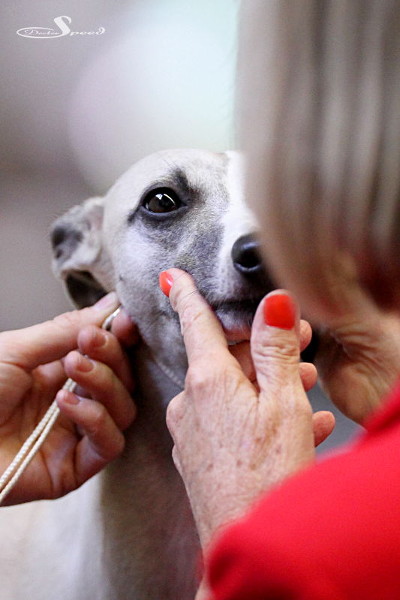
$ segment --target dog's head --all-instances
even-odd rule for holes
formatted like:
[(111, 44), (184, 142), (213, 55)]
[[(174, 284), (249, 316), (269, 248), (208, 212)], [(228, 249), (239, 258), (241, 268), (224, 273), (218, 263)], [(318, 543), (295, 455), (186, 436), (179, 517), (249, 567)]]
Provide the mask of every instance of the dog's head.
[(115, 289), (122, 303), (137, 323), (146, 342), (154, 347), (170, 344), (179, 328), (176, 316), (158, 286), (158, 273), (171, 267), (181, 268), (193, 276), (200, 291), (212, 306), (232, 341), (249, 338), (250, 327), (255, 310), (260, 300), (272, 287), (261, 262), (254, 233), (256, 229), (254, 219), (243, 199), (243, 167), (240, 155), (228, 152), (222, 154), (193, 150), (175, 150), (158, 152), (138, 162), (123, 175), (103, 198), (93, 198), (70, 210), (54, 224), (52, 232), (54, 255), (53, 266), (56, 274), (65, 280), (68, 291), (77, 306), (81, 307), (92, 303), (107, 291)]

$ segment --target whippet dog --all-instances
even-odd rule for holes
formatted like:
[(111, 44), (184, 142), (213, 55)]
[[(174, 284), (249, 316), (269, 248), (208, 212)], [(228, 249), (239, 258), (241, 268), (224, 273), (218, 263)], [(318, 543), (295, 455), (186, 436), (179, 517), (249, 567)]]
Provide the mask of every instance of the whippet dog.
[(173, 150), (156, 153), (138, 162), (121, 177), (103, 198), (92, 198), (70, 210), (55, 223), (52, 232), (55, 273), (63, 279), (75, 304), (80, 307), (91, 304), (107, 291), (115, 289), (122, 304), (139, 326), (142, 343), (133, 350), (132, 361), (137, 385), (134, 398), (138, 406), (138, 416), (127, 434), (126, 448), (122, 456), (78, 490), (57, 501), (44, 501), (0, 510), (0, 529), (3, 537), (0, 568), (0, 600), (190, 600), (194, 598), (200, 575), (200, 547), (185, 490), (171, 458), (172, 442), (165, 424), (165, 411), (169, 400), (181, 391), (184, 383), (187, 361), (178, 318), (158, 286), (159, 272), (170, 267), (178, 267), (192, 274), (199, 289), (220, 319), (228, 339), (232, 343), (249, 338), (252, 319), (259, 301), (272, 287), (258, 255), (254, 219), (244, 202), (242, 190), (243, 172), (240, 155), (228, 152), (222, 154), (193, 150)]

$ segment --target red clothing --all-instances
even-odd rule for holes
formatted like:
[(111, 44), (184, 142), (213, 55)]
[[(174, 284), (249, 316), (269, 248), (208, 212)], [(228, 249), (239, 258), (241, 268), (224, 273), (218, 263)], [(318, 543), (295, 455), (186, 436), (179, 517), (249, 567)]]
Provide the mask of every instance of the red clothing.
[(208, 563), (208, 574), (215, 600), (400, 600), (400, 385), (380, 412), (366, 424), (368, 430), (344, 453), (328, 459), (290, 479), (256, 505), (247, 517), (226, 529), (211, 552)]

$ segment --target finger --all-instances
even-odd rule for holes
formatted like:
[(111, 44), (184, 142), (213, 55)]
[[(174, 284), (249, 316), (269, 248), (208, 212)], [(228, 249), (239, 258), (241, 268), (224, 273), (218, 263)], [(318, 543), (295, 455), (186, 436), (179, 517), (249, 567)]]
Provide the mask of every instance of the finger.
[(128, 348), (138, 343), (139, 339), (139, 336), (137, 327), (125, 309), (122, 308), (121, 310), (115, 318), (112, 323), (111, 330), (112, 332), (124, 346)]
[(185, 393), (184, 391), (172, 398), (168, 405), (166, 413), (166, 424), (169, 431), (175, 444), (176, 442), (176, 434), (183, 419), (186, 411), (185, 398)]
[(91, 360), (83, 356), (78, 351), (71, 351), (64, 360), (64, 367), (68, 376), (72, 378), (78, 385), (85, 389), (85, 392), (98, 402), (104, 405), (107, 410), (120, 429), (125, 429), (132, 423), (136, 413), (136, 409), (132, 399), (127, 389), (120, 380), (106, 364)]
[(113, 292), (102, 298), (95, 306), (62, 314), (49, 321), (23, 329), (0, 334), (0, 352), (1, 360), (16, 364), (26, 370), (31, 370), (39, 365), (59, 359), (77, 346), (77, 336), (82, 327), (89, 324), (100, 325), (104, 320), (118, 305), (117, 295)]
[(335, 416), (329, 411), (319, 411), (313, 414), (313, 424), (314, 442), (316, 447), (326, 440), (333, 431), (335, 427)]
[[(16, 410), (19, 410), (19, 404), (24, 402), (26, 392), (31, 389), (31, 402), (24, 404), (24, 416), (31, 415), (34, 423), (39, 420), (53, 400), (58, 390), (64, 383), (67, 377), (61, 361), (55, 361), (38, 367), (33, 371), (32, 375), (24, 372), (16, 374), (17, 367), (14, 365), (2, 365), (1, 379), (5, 380), (0, 383), (0, 396), (3, 400), (0, 404), (0, 421), (4, 424)], [(28, 417), (25, 425), (29, 428)], [(34, 384), (32, 388), (32, 381)]]
[(189, 364), (197, 359), (227, 351), (227, 342), (221, 325), (210, 307), (198, 291), (191, 276), (185, 272), (177, 269), (169, 269), (167, 273), (171, 276), (173, 282), (169, 297), (173, 309), (178, 313), (187, 354)]
[(316, 384), (318, 379), (318, 373), (316, 367), (312, 363), (308, 363), (304, 362), (299, 364), (299, 368), (300, 378), (302, 382), (305, 391), (307, 392), (311, 390)]
[(248, 379), (253, 383), (256, 381), (256, 373), (251, 353), (249, 341), (244, 341), (237, 344), (228, 346), (229, 351), (233, 357), (237, 360), (242, 370)]
[(251, 351), (254, 364), (257, 374), (257, 379), (261, 390), (271, 390), (271, 383), (277, 390), (283, 385), (300, 385), (303, 390), (300, 378), (299, 363), (300, 351), (298, 330), (299, 326), (298, 308), (296, 303), (289, 293), (282, 290), (277, 290), (267, 295), (258, 308), (253, 322), (251, 338)]
[(174, 444), (172, 451), (172, 455), (173, 461), (178, 472), (182, 477), (183, 475), (183, 473), (181, 463), (178, 454), (176, 446)]
[(57, 389), (62, 386), (67, 378), (63, 365), (62, 361), (56, 361), (39, 366), (35, 371), (35, 378), (38, 383), (39, 387), (44, 390), (53, 388)]
[(76, 477), (79, 485), (101, 470), (106, 465), (123, 451), (125, 440), (123, 435), (115, 422), (102, 404), (92, 400), (78, 397), (70, 392), (62, 390), (57, 395), (57, 403), (63, 415), (75, 423), (85, 437), (77, 444), (75, 459)]
[(312, 330), (311, 326), (308, 321), (301, 319), (300, 322), (300, 328), (299, 332), (300, 342), (300, 352), (303, 352), (307, 347), (310, 343), (312, 336)]
[[(256, 373), (250, 349), (250, 342), (245, 341), (228, 347), (232, 355), (238, 362), (242, 370), (248, 379), (253, 383), (255, 383), (257, 379)], [(314, 364), (305, 362), (299, 364), (300, 377), (304, 388), (307, 393), (311, 389), (316, 385), (318, 378), (318, 373)]]
[(133, 390), (133, 377), (132, 379), (130, 364), (117, 339), (114, 335), (98, 327), (92, 326), (87, 326), (78, 335), (78, 346), (81, 353), (99, 362), (106, 364), (121, 380), (127, 388), (131, 391)]

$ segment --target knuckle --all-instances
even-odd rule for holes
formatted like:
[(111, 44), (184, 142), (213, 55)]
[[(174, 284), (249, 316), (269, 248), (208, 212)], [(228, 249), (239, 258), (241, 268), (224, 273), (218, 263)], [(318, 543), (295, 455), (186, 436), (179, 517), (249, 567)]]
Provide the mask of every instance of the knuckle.
[(106, 337), (106, 332), (102, 330), (98, 327), (94, 325), (90, 324), (82, 327), (78, 335), (78, 342), (81, 347), (87, 348), (91, 350), (96, 349), (100, 344), (101, 339), (100, 335), (105, 343)]
[(197, 303), (193, 303), (193, 296), (196, 292), (190, 293), (190, 297), (185, 297), (180, 306), (179, 313), (182, 332), (183, 331), (189, 332), (192, 328), (196, 326), (198, 322), (201, 318), (203, 313), (203, 307)]
[(106, 424), (108, 419), (108, 414), (106, 408), (102, 404), (98, 404), (95, 409), (89, 429), (92, 434), (95, 434), (104, 430)]
[(235, 365), (228, 361), (223, 362), (217, 355), (189, 366), (185, 382), (185, 388), (190, 395), (195, 396), (199, 399), (203, 398), (206, 399), (214, 395), (216, 390), (225, 390), (237, 381), (238, 377), (238, 369)]
[(112, 452), (110, 458), (114, 458), (120, 455), (123, 451), (125, 447), (125, 438), (122, 434), (120, 435), (115, 435), (113, 438), (113, 445)]
[(179, 419), (182, 415), (184, 407), (184, 391), (182, 393), (174, 397), (169, 403), (167, 407), (166, 416), (167, 425), (169, 429), (173, 428), (175, 424), (179, 421)]
[(253, 340), (252, 351), (254, 360), (270, 360), (275, 362), (279, 362), (287, 364), (298, 364), (300, 359), (300, 352), (298, 340), (293, 336), (283, 336), (281, 337), (277, 337), (271, 342), (270, 338), (262, 337)]
[(179, 454), (176, 446), (174, 444), (172, 451), (172, 457), (175, 465), (177, 469), (181, 476), (183, 475), (183, 471), (179, 456)]
[(13, 342), (13, 337), (12, 332), (4, 331), (6, 332), (0, 332), (0, 354), (2, 355), (6, 353), (11, 346)]
[(125, 446), (125, 439), (122, 433), (118, 431), (115, 431), (112, 436), (107, 439), (107, 443), (104, 439), (102, 443), (97, 445), (96, 450), (101, 460), (107, 463), (113, 460), (122, 454)]
[(190, 392), (194, 393), (198, 393), (203, 391), (210, 387), (215, 379), (214, 367), (207, 365), (202, 362), (195, 363), (196, 364), (189, 366), (186, 377), (185, 382), (185, 388)]
[(72, 350), (65, 356), (63, 362), (67, 375), (73, 377), (77, 375), (77, 370), (79, 375), (79, 366), (82, 359), (82, 355), (76, 350)]
[(301, 342), (304, 346), (306, 346), (310, 343), (312, 336), (312, 328), (309, 322), (302, 319), (300, 322), (300, 329), (299, 333)]
[(9, 362), (14, 362), (18, 366), (23, 365), (25, 357), (29, 354), (29, 341), (24, 333), (24, 330), (6, 331), (0, 333), (0, 361)]
[(75, 328), (80, 319), (79, 318), (79, 310), (73, 310), (54, 317), (53, 319), (53, 323), (60, 327), (64, 329), (71, 328)]
[(176, 420), (173, 405), (171, 407), (171, 403), (170, 403), (167, 408), (166, 415), (166, 423), (167, 427), (171, 434), (173, 433), (176, 422)]
[(137, 410), (136, 406), (131, 397), (132, 396), (128, 396), (126, 406), (127, 406), (124, 417), (125, 417), (124, 421), (121, 425), (121, 430), (123, 431), (132, 425), (132, 424), (135, 420), (137, 414)]

